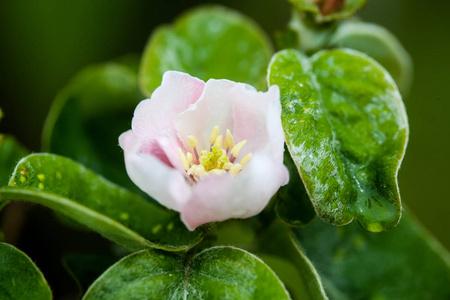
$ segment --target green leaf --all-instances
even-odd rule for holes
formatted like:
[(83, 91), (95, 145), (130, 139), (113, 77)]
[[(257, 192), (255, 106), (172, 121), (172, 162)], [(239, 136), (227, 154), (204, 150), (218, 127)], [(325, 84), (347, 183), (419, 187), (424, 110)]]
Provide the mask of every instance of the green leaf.
[(189, 255), (184, 258), (173, 254), (149, 250), (136, 253), (126, 257), (113, 266), (96, 281), (90, 288), (83, 299), (87, 300), (96, 299), (153, 299), (265, 299), (290, 299), (283, 285), (276, 276), (260, 259), (245, 251), (231, 247), (214, 247), (203, 251), (191, 257)]
[(0, 243), (0, 299), (5, 300), (27, 300), (31, 299), (36, 300), (45, 300), (52, 299), (51, 291), (45, 279), (40, 271), (27, 255), (19, 250), (8, 244)]
[(331, 226), (319, 220), (314, 221), (310, 226), (295, 230), (303, 248), (310, 259), (321, 275), (327, 292), (332, 299), (349, 299), (353, 300), (374, 299), (419, 300), (428, 299), (450, 299), (450, 257), (448, 252), (431, 236), (420, 226), (410, 214), (405, 212), (401, 222), (394, 230), (375, 234), (365, 231), (354, 224), (339, 227)]
[(118, 138), (121, 133), (130, 129), (130, 125), (134, 110), (137, 105), (144, 97), (139, 91), (133, 57), (128, 56), (119, 59), (120, 63), (112, 62), (89, 67), (79, 72), (58, 95), (47, 118), (43, 135), (43, 151), (62, 155), (73, 159), (112, 181), (128, 188), (133, 191), (140, 192), (138, 188), (133, 184), (127, 175), (124, 164), (123, 153), (118, 144)]
[(359, 224), (369, 231), (377, 232), (393, 228), (399, 221), (401, 214), (400, 197), (397, 182), (397, 173), (404, 154), (408, 136), (408, 126), (405, 110), (396, 86), (389, 74), (377, 63), (362, 53), (348, 50), (321, 51), (309, 59), (296, 50), (285, 50), (278, 53), (273, 57), (269, 70), (269, 83), (280, 86), (282, 107), (282, 121), (286, 136), (287, 145), (318, 215), (326, 221), (338, 225), (346, 224), (356, 218)]
[(309, 198), (303, 183), (300, 177), (296, 167), (288, 151), (284, 151), (284, 163), (287, 167), (289, 171), (289, 183), (281, 188), (276, 195), (277, 199), (275, 207), (276, 214), (282, 222), (289, 226), (296, 227), (304, 226), (311, 222), (315, 218), (316, 214), (313, 206)]
[(146, 95), (150, 95), (160, 84), (164, 71), (173, 70), (181, 71), (204, 80), (212, 78), (220, 79), (224, 78), (235, 81), (248, 83), (259, 89), (265, 88), (267, 84), (265, 79), (266, 69), (273, 51), (269, 40), (257, 24), (248, 18), (235, 11), (217, 6), (208, 6), (192, 10), (178, 18), (172, 26), (161, 26), (152, 35), (145, 49), (140, 70), (140, 83), (141, 89)]
[(321, 279), (314, 267), (299, 245), (298, 241), (291, 230), (278, 221), (274, 221), (267, 230), (258, 236), (258, 248), (260, 252), (258, 254), (276, 273), (284, 283), (295, 300), (321, 300), (328, 299), (323, 287)]
[(14, 137), (0, 134), (0, 187), (8, 185), (9, 180), (14, 168), (19, 160), (28, 154), (28, 152), (22, 145), (18, 143)]
[(375, 24), (351, 21), (340, 24), (337, 30), (331, 38), (330, 46), (355, 49), (364, 53), (373, 58), (386, 68), (386, 69), (394, 79), (399, 87), (399, 89), (403, 95), (407, 95), (412, 82), (413, 74), (413, 68), (412, 61), (409, 55), (402, 45), (394, 35), (384, 28)]
[(63, 257), (63, 264), (66, 269), (77, 283), (79, 287), (81, 295), (85, 292), (94, 281), (112, 265), (118, 260), (115, 256), (111, 255), (87, 254), (68, 254)]
[(110, 182), (71, 160), (51, 154), (32, 154), (19, 162), (10, 181), (10, 187), (0, 188), (0, 201), (21, 200), (41, 204), (50, 208), (80, 223), (129, 250), (134, 251), (150, 247), (173, 251), (186, 250), (199, 243), (204, 233), (200, 230), (189, 232), (179, 219), (179, 214), (151, 204), (138, 196)]
[(328, 11), (327, 7), (330, 2), (338, 3), (338, 1), (328, 0), (322, 1), (320, 8), (318, 4), (314, 4), (312, 0), (288, 0), (293, 4), (294, 8), (301, 12), (305, 12), (312, 15), (317, 23), (320, 23), (333, 21), (348, 18), (354, 14), (360, 9), (365, 6), (367, 0), (345, 0), (342, 7), (336, 6), (336, 8)]

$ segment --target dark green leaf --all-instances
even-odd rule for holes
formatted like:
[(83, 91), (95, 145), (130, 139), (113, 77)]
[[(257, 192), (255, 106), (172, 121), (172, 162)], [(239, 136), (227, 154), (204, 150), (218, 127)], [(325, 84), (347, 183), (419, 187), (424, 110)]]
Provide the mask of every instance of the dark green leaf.
[(407, 94), (410, 88), (412, 82), (413, 72), (413, 68), (411, 58), (399, 41), (394, 35), (384, 28), (375, 24), (351, 21), (340, 25), (330, 41), (330, 46), (354, 49), (365, 53), (383, 65), (394, 79), (403, 95)]
[(374, 234), (363, 230), (355, 224), (338, 227), (332, 226), (319, 220), (314, 221), (311, 225), (296, 231), (302, 247), (321, 275), (326, 290), (331, 299), (347, 299), (351, 300), (380, 299), (413, 300), (436, 299), (450, 299), (450, 257), (448, 252), (431, 236), (419, 225), (409, 213), (404, 213), (402, 220), (396, 228), (390, 231)]
[(180, 222), (178, 213), (172, 212), (149, 203), (138, 196), (108, 181), (71, 160), (51, 154), (33, 154), (20, 161), (15, 170), (9, 187), (0, 189), (0, 201), (23, 200), (44, 205), (78, 222), (110, 239), (123, 247), (132, 251), (143, 249), (150, 247), (174, 251), (185, 250), (195, 245), (202, 239), (203, 233), (199, 230), (191, 232)]
[(11, 136), (4, 135), (0, 134), (0, 187), (8, 185), (9, 180), (14, 168), (19, 160), (28, 154), (28, 151), (21, 145)]
[(259, 89), (266, 88), (266, 69), (272, 54), (272, 50), (269, 40), (261, 29), (253, 21), (237, 12), (221, 7), (209, 6), (193, 10), (183, 15), (177, 19), (173, 26), (164, 26), (157, 29), (152, 35), (146, 47), (142, 60), (140, 72), (140, 85), (143, 92), (149, 96), (160, 85), (163, 73), (169, 70), (182, 71), (204, 80), (212, 78), (220, 79), (224, 78), (235, 81), (248, 83)]
[(113, 266), (92, 285), (84, 297), (85, 300), (100, 299), (224, 299), (290, 299), (283, 285), (275, 275), (261, 260), (249, 253), (233, 247), (214, 247), (203, 251), (192, 257), (188, 256), (184, 258), (173, 254), (149, 250), (136, 253), (126, 257)]
[(281, 188), (276, 195), (277, 201), (275, 208), (277, 215), (284, 224), (295, 227), (304, 226), (311, 222), (315, 218), (316, 214), (313, 206), (309, 198), (303, 183), (300, 177), (296, 167), (287, 149), (284, 154), (284, 163), (287, 167), (289, 171), (289, 183)]
[(66, 269), (72, 276), (77, 283), (79, 288), (82, 295), (96, 279), (118, 260), (115, 256), (111, 255), (87, 254), (68, 254), (63, 257), (63, 264)]
[(320, 0), (321, 4), (315, 4), (313, 0), (289, 0), (294, 6), (294, 8), (301, 12), (305, 12), (311, 14), (314, 18), (316, 22), (320, 23), (349, 18), (365, 5), (367, 0), (344, 0), (342, 6), (338, 5), (339, 1), (327, 0), (321, 1)]
[(79, 73), (58, 95), (47, 118), (43, 138), (43, 151), (67, 156), (73, 159), (111, 180), (134, 191), (139, 191), (127, 176), (124, 164), (123, 153), (118, 145), (118, 138), (121, 133), (129, 129), (135, 107), (144, 97), (139, 91), (137, 80), (137, 74), (133, 65), (134, 58), (128, 56), (120, 59), (120, 63), (108, 63), (89, 67)]
[(8, 244), (0, 243), (0, 299), (5, 300), (45, 300), (52, 299), (51, 291), (45, 279), (40, 271), (31, 260), (31, 259), (22, 252)]
[(296, 238), (293, 234), (291, 230), (276, 220), (267, 230), (258, 236), (258, 248), (260, 252), (258, 254), (276, 273), (284, 283), (292, 295), (293, 299), (300, 300), (321, 300), (328, 299), (323, 287), (321, 279), (316, 270), (300, 247)]
[(399, 93), (391, 77), (379, 64), (361, 53), (351, 50), (336, 50), (320, 52), (309, 59), (296, 50), (284, 50), (275, 55), (269, 68), (269, 84), (276, 84), (281, 88), (282, 118), (288, 148), (301, 176), (318, 215), (323, 219), (337, 225), (342, 225), (349, 222), (355, 217), (365, 229), (376, 232), (391, 229), (398, 223), (401, 215), (400, 197), (397, 182), (397, 172), (404, 154), (408, 135), (408, 126), (405, 110)]

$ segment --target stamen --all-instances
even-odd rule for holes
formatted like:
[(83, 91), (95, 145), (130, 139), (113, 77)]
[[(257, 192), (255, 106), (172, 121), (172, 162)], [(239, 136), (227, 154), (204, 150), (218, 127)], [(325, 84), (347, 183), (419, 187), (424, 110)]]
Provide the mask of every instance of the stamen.
[(245, 166), (252, 157), (252, 153), (250, 153), (246, 154), (241, 160), (240, 163), (242, 166), (243, 167)]
[(235, 145), (233, 137), (229, 129), (227, 129), (226, 133), (226, 137), (224, 143), (224, 148), (228, 149), (232, 149)]
[[(188, 152), (186, 153), (186, 157), (188, 165), (192, 165), (191, 164), (193, 160), (193, 156), (192, 153)], [(242, 165), (242, 161), (241, 159), (241, 163)]]
[(209, 141), (211, 144), (215, 143), (215, 141), (219, 134), (219, 126), (215, 126), (212, 131), (211, 136), (209, 140)]
[(190, 135), (189, 137), (188, 135), (188, 141), (189, 145), (192, 149), (196, 148), (198, 144), (198, 140), (197, 139), (194, 135)]
[(214, 145), (218, 147), (220, 149), (222, 148), (223, 138), (222, 134), (221, 136), (220, 134), (215, 140)]
[(245, 144), (246, 144), (247, 140), (244, 140), (238, 143), (231, 149), (231, 153), (235, 158), (238, 157), (240, 151)]
[(187, 170), (189, 169), (189, 165), (188, 161), (186, 157), (182, 151), (180, 147), (178, 150), (178, 154), (181, 161), (186, 171)]
[(208, 174), (217, 175), (222, 175), (226, 173), (226, 171), (222, 169), (214, 169), (210, 171), (209, 170)]
[(233, 175), (236, 175), (242, 170), (243, 166), (241, 164), (237, 163), (235, 164), (234, 164), (232, 168), (228, 171)]

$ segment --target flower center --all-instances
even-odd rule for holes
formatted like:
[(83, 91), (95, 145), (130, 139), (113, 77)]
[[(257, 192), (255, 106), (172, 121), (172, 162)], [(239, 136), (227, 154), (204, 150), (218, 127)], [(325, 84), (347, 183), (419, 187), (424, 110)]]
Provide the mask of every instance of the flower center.
[(252, 153), (248, 153), (241, 159), (239, 163), (235, 162), (243, 146), (246, 144), (247, 140), (240, 141), (239, 143), (235, 144), (233, 137), (229, 129), (226, 132), (225, 140), (223, 140), (223, 136), (219, 134), (219, 126), (215, 126), (212, 131), (209, 141), (211, 145), (209, 150), (201, 150), (199, 154), (197, 149), (198, 143), (196, 136), (188, 136), (189, 147), (193, 150), (185, 153), (184, 154), (181, 148), (178, 149), (178, 153), (181, 161), (186, 171), (187, 177), (194, 181), (196, 181), (210, 174), (222, 175), (228, 173), (235, 176), (240, 172), (245, 165), (252, 157)]

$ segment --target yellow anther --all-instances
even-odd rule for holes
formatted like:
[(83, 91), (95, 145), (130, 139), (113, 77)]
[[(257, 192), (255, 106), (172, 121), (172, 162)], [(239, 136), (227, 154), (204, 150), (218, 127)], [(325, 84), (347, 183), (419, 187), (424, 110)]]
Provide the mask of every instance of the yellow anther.
[[(193, 160), (193, 156), (192, 153), (188, 152), (186, 154), (187, 161), (189, 166), (192, 162)], [(242, 165), (242, 160), (241, 163)]]
[(241, 164), (237, 163), (233, 165), (229, 171), (232, 175), (236, 175), (242, 170), (243, 166)]
[(223, 141), (223, 137), (224, 136), (220, 135), (216, 137), (214, 144), (215, 145), (220, 149), (222, 148)]
[(226, 137), (224, 143), (224, 148), (227, 148), (232, 149), (235, 145), (233, 137), (229, 129), (227, 129), (226, 133)]
[(210, 171), (209, 170), (208, 174), (217, 175), (222, 175), (226, 173), (226, 171), (222, 169), (214, 169)]
[(212, 131), (211, 136), (209, 140), (209, 141), (211, 144), (215, 143), (215, 141), (219, 134), (219, 126), (215, 126)]
[(244, 140), (240, 142), (235, 145), (231, 150), (231, 154), (235, 157), (237, 157), (238, 156), (240, 151), (245, 144), (246, 144), (247, 140)]
[(201, 157), (206, 156), (207, 156), (208, 152), (207, 150), (202, 150), (200, 154)]
[(191, 136), (188, 136), (188, 142), (190, 147), (193, 148), (197, 147), (198, 143), (198, 142), (197, 138), (193, 135), (189, 135)]
[(229, 170), (233, 167), (233, 163), (230, 162), (226, 162), (226, 164), (225, 162), (222, 168), (225, 170)]
[(250, 153), (246, 154), (241, 160), (240, 163), (242, 166), (243, 167), (245, 166), (252, 157), (252, 153)]
[(185, 155), (182, 151), (180, 147), (178, 150), (178, 154), (181, 161), (185, 169), (188, 170), (189, 168), (189, 164), (187, 159)]

